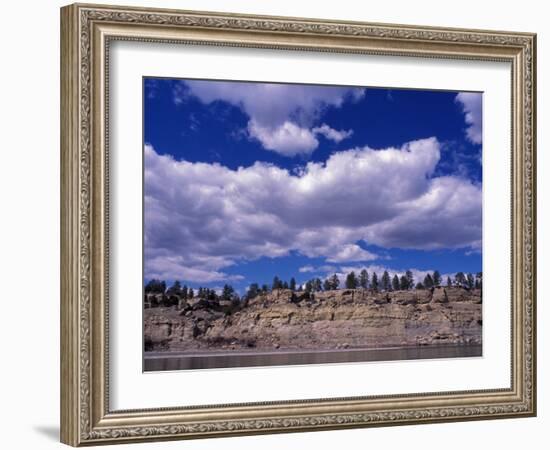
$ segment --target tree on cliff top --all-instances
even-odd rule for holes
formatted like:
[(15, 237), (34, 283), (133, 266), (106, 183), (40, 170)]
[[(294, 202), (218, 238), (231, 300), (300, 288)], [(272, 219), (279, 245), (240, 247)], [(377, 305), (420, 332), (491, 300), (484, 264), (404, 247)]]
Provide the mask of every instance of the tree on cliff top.
[(178, 296), (182, 295), (182, 289), (181, 284), (180, 282), (176, 280), (173, 284), (166, 292), (167, 295), (169, 296), (174, 295)]
[(260, 293), (260, 289), (258, 283), (252, 283), (249, 287), (246, 296), (247, 299), (252, 299), (256, 297)]
[(337, 275), (335, 273), (329, 280), (330, 286), (330, 290), (337, 290), (340, 284), (340, 281)]
[(382, 290), (387, 291), (389, 291), (391, 288), (391, 280), (388, 272), (386, 271), (385, 270), (382, 276), (381, 281)]
[(283, 283), (281, 281), (278, 276), (273, 277), (272, 290), (280, 289), (283, 287)]
[(432, 277), (429, 273), (425, 276), (424, 281), (424, 283), (423, 284), (426, 289), (429, 289), (433, 287), (434, 286), (434, 282)]
[(475, 288), (478, 289), (482, 289), (482, 272), (478, 272), (476, 275), (475, 284)]
[(347, 275), (345, 283), (347, 289), (356, 289), (358, 285), (358, 281), (354, 271), (352, 271)]
[(368, 272), (364, 269), (362, 270), (361, 270), (359, 278), (359, 284), (361, 288), (366, 289), (369, 287), (369, 279)]
[(403, 274), (400, 278), (400, 290), (408, 290), (409, 288), (409, 282), (406, 276), (404, 275)]
[(371, 288), (376, 291), (380, 290), (379, 289), (379, 286), (378, 277), (376, 273), (377, 272), (373, 272), (371, 282)]
[(407, 280), (408, 285), (407, 289), (412, 289), (414, 286), (414, 278), (412, 272), (413, 271), (407, 270), (405, 274), (405, 276)]
[(474, 276), (470, 273), (468, 273), (467, 276), (467, 280), (466, 280), (468, 288), (471, 289), (473, 289), (475, 284), (474, 280)]
[(233, 297), (235, 292), (232, 286), (227, 284), (225, 284), (222, 291), (222, 295), (221, 296), (223, 300), (231, 300)]
[(151, 279), (146, 285), (144, 289), (145, 293), (164, 294), (166, 290), (166, 285), (165, 281), (161, 281), (156, 279)]
[(455, 283), (456, 285), (461, 287), (465, 287), (466, 283), (466, 277), (463, 272), (457, 272), (455, 276)]
[(290, 281), (289, 288), (293, 291), (297, 290), (296, 289), (296, 281), (294, 277), (292, 277)]
[(440, 272), (437, 270), (436, 269), (433, 273), (433, 280), (434, 286), (440, 286), (442, 281)]
[(395, 274), (392, 280), (392, 288), (395, 292), (396, 291), (400, 289), (400, 284), (399, 279), (397, 275), (398, 274)]
[(314, 292), (318, 292), (322, 291), (322, 283), (321, 279), (317, 278), (316, 278), (312, 280), (312, 291)]

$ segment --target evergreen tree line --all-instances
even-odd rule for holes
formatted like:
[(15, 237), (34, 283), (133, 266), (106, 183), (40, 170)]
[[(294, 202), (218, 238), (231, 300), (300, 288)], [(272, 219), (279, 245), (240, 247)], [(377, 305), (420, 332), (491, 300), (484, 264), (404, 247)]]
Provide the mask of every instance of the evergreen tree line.
[(208, 300), (238, 300), (239, 298), (233, 287), (229, 284), (225, 284), (222, 290), (221, 294), (219, 294), (213, 289), (203, 287), (199, 287), (196, 291), (192, 288), (185, 285), (182, 286), (179, 281), (175, 281), (171, 287), (167, 289), (165, 281), (151, 279), (144, 288), (145, 294), (163, 294), (169, 297), (174, 296), (187, 300), (195, 298), (195, 297)]
[[(416, 283), (412, 272), (408, 270), (400, 278), (396, 273), (393, 277), (385, 270), (380, 278), (376, 272), (369, 273), (364, 269), (357, 274), (353, 271), (348, 273), (342, 287), (339, 276), (335, 274), (325, 279), (317, 278), (310, 279), (302, 285), (298, 285), (293, 277), (288, 283), (275, 276), (270, 290), (281, 289), (288, 289), (295, 291), (318, 292), (336, 290), (341, 288), (350, 289), (370, 289), (376, 291), (390, 291), (420, 289), (429, 289), (443, 285), (443, 280), (439, 270), (426, 274), (424, 279)], [(456, 286), (471, 289), (482, 289), (482, 273), (478, 272), (475, 276), (471, 273), (458, 272), (453, 278), (447, 277), (446, 287)], [(257, 283), (252, 283), (246, 297), (253, 298), (260, 293), (270, 291), (269, 287), (265, 284), (260, 288)]]
[[(420, 289), (429, 289), (444, 285), (439, 270), (427, 274), (422, 281), (416, 283), (412, 273), (409, 269), (400, 278), (396, 273), (392, 278), (386, 270), (380, 278), (376, 272), (369, 273), (364, 269), (357, 274), (353, 271), (347, 274), (343, 288), (348, 289), (370, 289), (374, 291), (390, 291)], [(239, 296), (231, 285), (225, 284), (220, 295), (214, 289), (200, 287), (196, 290), (177, 281), (168, 289), (165, 281), (153, 279), (148, 282), (145, 287), (145, 294), (164, 294), (169, 297), (174, 296), (187, 300), (196, 297), (209, 300), (239, 300)], [(250, 300), (261, 294), (280, 289), (289, 289), (294, 292), (304, 291), (308, 293), (337, 290), (341, 288), (341, 283), (337, 273), (325, 279), (314, 278), (299, 286), (293, 276), (289, 282), (281, 280), (278, 276), (275, 276), (271, 285), (254, 283), (250, 285), (245, 297)], [(482, 289), (482, 271), (476, 274), (459, 272), (452, 279), (448, 276), (445, 285), (449, 287), (453, 286), (471, 289)]]

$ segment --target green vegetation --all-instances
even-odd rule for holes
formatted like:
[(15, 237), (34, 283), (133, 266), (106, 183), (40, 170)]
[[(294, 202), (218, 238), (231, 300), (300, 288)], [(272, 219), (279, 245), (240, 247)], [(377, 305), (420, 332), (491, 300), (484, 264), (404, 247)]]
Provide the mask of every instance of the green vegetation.
[[(231, 301), (250, 300), (260, 295), (280, 289), (288, 289), (294, 292), (305, 292), (312, 294), (317, 292), (338, 290), (340, 286), (340, 278), (344, 275), (336, 273), (323, 279), (317, 277), (299, 284), (293, 276), (289, 282), (281, 280), (278, 276), (274, 276), (271, 288), (266, 284), (251, 283), (242, 299), (230, 284), (225, 284), (222, 289), (217, 291), (206, 287), (199, 287), (195, 290), (176, 280), (168, 289), (166, 282), (162, 280), (152, 279), (144, 286), (145, 295), (161, 295), (163, 299), (159, 304), (170, 306), (176, 304), (181, 300), (187, 300), (196, 298), (208, 301)], [(357, 275), (353, 270), (345, 276), (345, 289), (367, 289), (377, 292), (383, 292), (418, 289), (432, 289), (442, 285), (442, 278), (439, 270), (426, 274), (423, 280), (415, 281), (412, 273), (409, 269), (399, 277), (396, 273), (392, 278), (386, 270), (380, 279), (375, 271), (370, 277), (368, 271), (364, 269)], [(452, 279), (447, 275), (446, 287), (459, 287), (470, 290), (475, 289), (482, 289), (482, 272), (472, 273), (457, 272)]]

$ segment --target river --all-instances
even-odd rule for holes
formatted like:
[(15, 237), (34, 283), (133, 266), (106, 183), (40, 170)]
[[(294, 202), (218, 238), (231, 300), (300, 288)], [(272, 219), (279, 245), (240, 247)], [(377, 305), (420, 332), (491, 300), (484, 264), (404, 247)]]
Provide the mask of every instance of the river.
[(144, 371), (160, 371), (241, 367), (274, 366), (355, 362), (392, 361), (422, 359), (478, 357), (482, 356), (482, 345), (441, 345), (439, 346), (418, 346), (366, 349), (303, 351), (293, 351), (283, 350), (266, 352), (252, 351), (248, 352), (240, 350), (236, 351), (194, 353), (158, 352), (146, 352), (144, 359)]

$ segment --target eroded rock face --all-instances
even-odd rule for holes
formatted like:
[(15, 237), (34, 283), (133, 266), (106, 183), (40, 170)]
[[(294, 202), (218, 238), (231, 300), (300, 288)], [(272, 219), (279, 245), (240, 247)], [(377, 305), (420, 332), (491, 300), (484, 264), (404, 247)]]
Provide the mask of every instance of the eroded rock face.
[[(192, 302), (182, 302), (173, 306), (151, 307), (144, 310), (146, 351), (202, 351), (210, 349), (247, 349), (268, 350), (360, 348), (391, 346), (449, 344), (481, 344), (481, 292), (456, 287), (441, 289), (382, 292), (366, 290), (337, 290), (311, 294), (283, 289), (260, 295), (246, 302), (236, 303), (196, 299)], [(166, 305), (165, 301), (155, 298), (160, 305)]]

